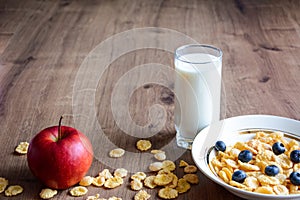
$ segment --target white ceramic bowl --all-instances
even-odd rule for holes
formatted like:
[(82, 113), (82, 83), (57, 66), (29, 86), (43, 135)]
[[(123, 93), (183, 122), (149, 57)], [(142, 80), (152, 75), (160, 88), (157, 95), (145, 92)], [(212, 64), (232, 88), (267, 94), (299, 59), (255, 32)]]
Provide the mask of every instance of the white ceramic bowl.
[(210, 151), (211, 147), (213, 147), (216, 141), (220, 140), (224, 141), (227, 146), (232, 145), (238, 141), (246, 141), (253, 137), (254, 134), (238, 134), (242, 131), (261, 130), (279, 131), (286, 133), (288, 136), (300, 141), (300, 122), (292, 119), (275, 116), (267, 115), (246, 115), (226, 119), (211, 125), (202, 130), (196, 137), (193, 143), (192, 148), (192, 156), (196, 164), (203, 174), (216, 183), (225, 188), (232, 193), (240, 197), (247, 199), (259, 200), (272, 199), (300, 199), (300, 194), (286, 195), (271, 195), (245, 191), (232, 186), (226, 183), (211, 171), (207, 163), (215, 156), (215, 151)]

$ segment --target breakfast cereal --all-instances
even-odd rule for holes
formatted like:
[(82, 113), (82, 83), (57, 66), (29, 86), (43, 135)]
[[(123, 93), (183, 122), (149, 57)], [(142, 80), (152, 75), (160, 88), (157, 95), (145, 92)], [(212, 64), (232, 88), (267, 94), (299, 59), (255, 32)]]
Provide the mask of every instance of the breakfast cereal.
[(20, 142), (20, 144), (15, 148), (15, 152), (17, 152), (19, 154), (27, 154), (28, 149), (29, 145), (29, 143), (27, 142)]
[(177, 184), (176, 190), (177, 190), (179, 194), (187, 192), (191, 187), (189, 183), (183, 178), (180, 178), (178, 181), (178, 186)]
[(269, 186), (263, 186), (259, 187), (255, 190), (253, 191), (255, 192), (265, 194), (276, 194), (273, 192), (273, 188)]
[[(230, 185), (245, 190), (265, 194), (275, 194), (279, 195), (300, 194), (300, 188), (299, 190), (300, 180), (298, 180), (299, 175), (296, 173), (300, 172), (300, 165), (293, 158), (291, 154), (300, 150), (299, 144), (296, 140), (292, 139), (289, 140), (284, 137), (284, 133), (278, 132), (272, 132), (256, 131), (253, 138), (245, 142), (237, 142), (232, 146), (228, 146), (224, 152), (218, 151), (215, 157), (210, 161), (209, 165), (210, 169), (224, 181)], [(244, 150), (248, 150), (248, 156), (251, 156), (249, 160), (245, 159), (246, 154), (242, 155)], [(237, 172), (241, 172), (241, 176), (237, 177), (233, 174)], [(296, 177), (296, 178), (291, 177), (294, 172)]]
[(175, 199), (178, 195), (178, 191), (175, 189), (167, 187), (160, 189), (158, 193), (158, 196), (163, 199)]
[(149, 170), (154, 172), (157, 171), (161, 170), (163, 167), (163, 163), (161, 162), (153, 162), (155, 163), (151, 163), (149, 166)]
[(114, 176), (117, 176), (123, 178), (127, 176), (128, 172), (126, 169), (122, 168), (119, 168), (114, 171)]
[(92, 182), (92, 186), (93, 185), (97, 187), (99, 187), (103, 186), (106, 180), (104, 176), (96, 176), (98, 177), (94, 177)]
[(288, 195), (289, 193), (289, 191), (286, 186), (282, 185), (275, 185), (273, 188), (274, 192), (279, 195)]
[(144, 180), (145, 179), (147, 175), (143, 172), (137, 172), (131, 176), (131, 180), (132, 179)]
[(121, 148), (118, 148), (114, 149), (109, 152), (109, 156), (113, 158), (117, 158), (121, 157), (125, 154), (125, 150)]
[(186, 161), (182, 160), (180, 160), (179, 165), (179, 167), (185, 167), (189, 165)]
[(156, 175), (155, 180), (154, 178), (154, 183), (157, 185), (161, 186), (165, 186), (172, 182), (173, 178), (173, 175), (172, 177), (171, 173), (167, 174), (160, 174)]
[(0, 177), (0, 193), (1, 193), (5, 190), (8, 185), (8, 180), (2, 177)]
[(154, 183), (155, 176), (153, 175), (151, 176), (149, 176), (145, 178), (144, 183), (145, 186), (152, 189), (156, 187), (158, 185)]
[(143, 182), (142, 184), (141, 180), (137, 179), (132, 179), (132, 182), (131, 180), (130, 185), (132, 190), (137, 190), (135, 191), (140, 190), (143, 188)]
[(176, 188), (176, 187), (178, 184), (178, 178), (174, 173), (170, 173), (170, 176), (174, 177), (173, 178), (171, 182), (167, 185), (165, 186), (172, 188)]
[(155, 176), (149, 176), (145, 178), (144, 183), (145, 186), (152, 189), (156, 187), (157, 186), (154, 182)]
[(135, 200), (148, 200), (151, 196), (151, 195), (147, 193), (148, 192), (144, 190), (140, 190), (139, 192), (135, 194), (134, 199)]
[(162, 162), (162, 168), (165, 169), (169, 170), (170, 171), (174, 171), (176, 167), (176, 166), (174, 162), (169, 160), (166, 160)]
[(154, 158), (160, 161), (162, 161), (166, 159), (166, 155), (165, 152), (161, 152), (154, 154)]
[(152, 145), (150, 141), (148, 140), (139, 140), (138, 142), (137, 140), (136, 146), (138, 150), (142, 151), (146, 151), (150, 149)]
[(162, 153), (166, 153), (162, 150), (160, 150), (154, 149), (149, 152), (153, 154)]
[(48, 188), (44, 188), (46, 189), (42, 189), (39, 195), (40, 197), (40, 198), (44, 199), (48, 199), (52, 198), (57, 194), (57, 190), (55, 190)]
[(197, 175), (195, 174), (185, 174), (183, 177), (186, 181), (192, 184), (198, 184), (199, 183), (199, 179)]
[(88, 190), (86, 187), (82, 186), (77, 186), (73, 188), (70, 190), (71, 197), (72, 196), (77, 197), (82, 196), (86, 194), (87, 194)]
[(109, 188), (110, 189), (115, 188), (123, 184), (123, 179), (120, 177), (116, 176), (116, 177), (109, 178), (105, 181), (104, 186), (105, 188)]
[(5, 191), (5, 196), (14, 196), (19, 194), (23, 192), (23, 188), (21, 186), (17, 185), (12, 185), (8, 187)]
[(112, 178), (113, 176), (108, 169), (105, 169), (99, 173), (99, 176), (102, 176), (106, 179)]
[(260, 184), (259, 183), (258, 179), (256, 177), (250, 176), (246, 178), (244, 182), (246, 186), (252, 190), (254, 190), (258, 188)]
[(82, 178), (79, 183), (80, 186), (90, 186), (93, 182), (94, 178), (90, 176), (86, 176)]
[(185, 173), (196, 173), (197, 171), (197, 167), (193, 165), (189, 165), (185, 167), (184, 170)]
[(100, 194), (95, 194), (97, 195), (89, 196), (85, 199), (87, 200), (105, 200), (107, 199), (100, 198)]

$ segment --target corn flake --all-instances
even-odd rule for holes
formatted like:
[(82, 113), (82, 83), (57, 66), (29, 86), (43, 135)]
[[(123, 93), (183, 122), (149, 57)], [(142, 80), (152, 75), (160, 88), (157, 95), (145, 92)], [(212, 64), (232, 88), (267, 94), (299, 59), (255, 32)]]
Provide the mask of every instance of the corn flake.
[(169, 170), (167, 169), (161, 169), (160, 172), (159, 170), (157, 174), (168, 174), (173, 173)]
[(177, 190), (179, 194), (187, 192), (191, 187), (189, 183), (183, 178), (180, 178), (178, 181), (178, 186), (177, 184), (176, 190)]
[(39, 195), (41, 197), (39, 198), (45, 199), (49, 199), (53, 197), (57, 194), (57, 190), (53, 190), (49, 188), (44, 188), (46, 189), (42, 189)]
[(178, 191), (176, 189), (168, 188), (170, 187), (167, 187), (160, 189), (158, 193), (158, 196), (163, 199), (173, 199), (177, 197), (178, 195)]
[(290, 159), (286, 154), (282, 154), (278, 156), (277, 155), (275, 159), (277, 163), (279, 163), (281, 167), (285, 169), (289, 169), (293, 167), (293, 163)]
[(251, 188), (249, 188), (243, 184), (239, 183), (235, 181), (231, 180), (230, 182), (229, 180), (229, 184), (232, 186), (234, 186), (238, 188), (246, 190), (251, 191)]
[(186, 181), (192, 184), (198, 184), (199, 183), (199, 179), (197, 175), (195, 174), (185, 174), (183, 177)]
[(137, 179), (133, 179), (130, 183), (130, 184), (132, 190), (137, 190), (135, 191), (140, 190), (143, 188), (143, 182), (142, 184), (141, 180)]
[(28, 149), (29, 145), (29, 143), (27, 142), (20, 142), (20, 144), (15, 148), (15, 152), (17, 152), (19, 154), (27, 154)]
[(139, 140), (136, 144), (137, 149), (141, 151), (146, 151), (150, 149), (152, 145), (150, 141), (148, 140)]
[(218, 172), (219, 177), (224, 181), (224, 182), (229, 183), (230, 179), (231, 178), (226, 176), (228, 175), (222, 170)]
[(259, 177), (257, 178), (261, 185), (264, 186), (276, 185), (280, 184), (279, 180), (275, 177), (273, 177), (265, 175), (259, 175), (261, 176), (257, 176)]
[(154, 149), (150, 151), (150, 153), (155, 154), (165, 152), (162, 150)]
[(289, 193), (289, 191), (286, 186), (282, 185), (275, 185), (273, 188), (274, 192), (278, 195), (288, 195)]
[[(238, 167), (238, 165), (236, 161), (231, 159), (223, 159), (223, 161), (227, 164), (225, 166), (230, 166), (232, 168), (237, 169)], [(223, 167), (224, 165), (221, 166)]]
[(122, 168), (119, 168), (115, 170), (114, 175), (115, 176), (117, 176), (123, 178), (127, 176), (128, 172), (126, 169)]
[(260, 167), (259, 167), (256, 165), (254, 165), (247, 163), (242, 162), (238, 160), (238, 163), (240, 167), (238, 167), (242, 170), (247, 171), (260, 171)]
[(248, 145), (248, 144), (241, 142), (237, 142), (234, 146), (234, 148), (236, 148), (242, 151), (243, 150), (248, 150), (252, 152), (253, 154), (257, 154), (258, 153), (257, 150), (256, 150)]
[(165, 186), (171, 188), (176, 188), (176, 187), (178, 183), (178, 178), (175, 174), (171, 173), (170, 174), (172, 177), (173, 175), (173, 180), (167, 185)]
[(265, 194), (275, 194), (273, 191), (272, 187), (268, 186), (262, 186), (258, 187), (255, 191), (255, 192)]
[(185, 167), (184, 170), (185, 173), (196, 173), (197, 171), (197, 167), (193, 165), (189, 165)]
[(245, 185), (253, 190), (257, 189), (259, 186), (259, 181), (257, 180), (258, 179), (252, 176), (248, 176), (250, 177), (246, 177), (246, 180), (245, 178), (244, 183)]
[(11, 185), (13, 186), (9, 186), (5, 191), (5, 196), (14, 196), (19, 194), (23, 192), (23, 188), (21, 186), (17, 185)]
[(166, 155), (165, 152), (162, 152), (154, 154), (154, 158), (160, 161), (162, 161), (166, 159)]
[(151, 163), (149, 166), (149, 170), (151, 171), (155, 171), (153, 172), (161, 170), (163, 167), (163, 163), (161, 162), (153, 162), (155, 163)]
[(169, 160), (166, 160), (162, 162), (162, 168), (165, 169), (169, 170), (170, 171), (174, 171), (176, 167), (176, 166), (174, 162)]
[(103, 171), (99, 173), (99, 176), (101, 176), (105, 178), (106, 179), (112, 178), (113, 176), (108, 169), (104, 169)]
[(97, 186), (95, 187), (99, 187), (103, 186), (106, 180), (104, 176), (98, 176), (94, 178), (93, 177), (92, 185)]
[(86, 200), (107, 200), (103, 198), (102, 197), (101, 199), (99, 194), (95, 194), (97, 195), (89, 196), (88, 196)]
[(140, 190), (134, 197), (134, 200), (148, 200), (151, 196), (151, 195), (147, 193), (148, 192), (144, 190)]
[(143, 180), (148, 176), (143, 172), (137, 172), (131, 176), (131, 179)]
[(109, 152), (109, 156), (113, 158), (117, 158), (121, 157), (125, 154), (125, 150), (121, 148), (118, 148), (114, 149)]
[(168, 174), (160, 174), (156, 175), (155, 180), (154, 178), (154, 183), (160, 186), (164, 186), (172, 182), (173, 178), (173, 177), (170, 173)]
[(179, 167), (185, 167), (189, 165), (186, 161), (182, 160), (180, 160), (179, 165)]
[(87, 194), (88, 190), (86, 187), (82, 186), (77, 186), (73, 188), (70, 190), (71, 197), (72, 196), (77, 197), (82, 196), (86, 194)]
[(152, 176), (154, 175), (150, 176), (149, 176), (145, 178), (144, 183), (145, 186), (152, 189), (156, 187), (158, 185), (156, 184), (155, 184), (154, 180), (156, 176)]
[(228, 153), (229, 155), (235, 159), (237, 159), (239, 154), (239, 153), (242, 151), (236, 148), (231, 148), (231, 149)]
[(112, 189), (117, 187), (123, 184), (123, 179), (120, 177), (114, 177), (107, 179), (104, 184), (104, 187), (107, 188)]
[(278, 174), (275, 176), (279, 181), (281, 185), (283, 185), (287, 179), (287, 176), (285, 174), (279, 173), (281, 174)]
[(0, 193), (1, 193), (5, 190), (8, 185), (8, 180), (4, 178), (0, 177)]
[(229, 176), (230, 181), (233, 174), (233, 169), (231, 168), (225, 167), (224, 166), (221, 170), (225, 172), (227, 176), (228, 178)]
[(93, 182), (94, 178), (90, 176), (86, 176), (82, 178), (79, 183), (80, 186), (90, 186)]

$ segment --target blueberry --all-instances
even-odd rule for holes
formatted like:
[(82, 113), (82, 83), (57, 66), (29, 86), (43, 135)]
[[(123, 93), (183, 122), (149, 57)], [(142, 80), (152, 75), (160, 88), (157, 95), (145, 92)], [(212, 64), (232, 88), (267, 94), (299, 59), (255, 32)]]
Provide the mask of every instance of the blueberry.
[(298, 186), (300, 185), (300, 173), (298, 172), (292, 172), (289, 177), (292, 184)]
[(281, 142), (277, 142), (273, 144), (272, 149), (275, 155), (279, 155), (285, 152), (285, 150), (286, 150), (284, 146)]
[(238, 170), (234, 172), (232, 176), (232, 180), (240, 183), (243, 183), (247, 176), (245, 172), (242, 170)]
[(293, 150), (290, 154), (290, 158), (292, 161), (292, 162), (296, 163), (300, 163), (300, 150)]
[(244, 150), (240, 152), (238, 156), (238, 158), (240, 161), (245, 163), (246, 162), (250, 162), (248, 161), (252, 160), (253, 155), (252, 154), (249, 150)]
[(275, 165), (269, 165), (265, 167), (265, 174), (269, 176), (274, 176), (278, 174), (279, 172), (279, 168)]
[(215, 149), (218, 151), (222, 151), (223, 153), (226, 149), (226, 144), (222, 141), (217, 141), (215, 144)]

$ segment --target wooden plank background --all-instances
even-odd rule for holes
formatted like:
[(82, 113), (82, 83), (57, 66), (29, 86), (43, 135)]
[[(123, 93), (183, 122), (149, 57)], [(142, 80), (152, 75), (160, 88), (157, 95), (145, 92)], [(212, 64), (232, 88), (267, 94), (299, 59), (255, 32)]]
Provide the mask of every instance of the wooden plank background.
[[(25, 1), (15, 0), (10, 1), (0, 0), (0, 105), (1, 149), (0, 176), (8, 178), (12, 184), (21, 184), (25, 189), (24, 193), (16, 198), (25, 199), (38, 199), (38, 194), (43, 186), (34, 178), (27, 167), (26, 156), (17, 156), (13, 154), (15, 146), (22, 141), (28, 141), (38, 132), (45, 127), (57, 124), (60, 115), (65, 114), (71, 116), (65, 118), (64, 123), (75, 127), (72, 105), (73, 88), (78, 70), (86, 57), (98, 44), (115, 34), (135, 28), (160, 27), (178, 31), (189, 36), (199, 42), (219, 47), (224, 51), (223, 64), (223, 106), (222, 118), (248, 114), (268, 114), (282, 116), (300, 120), (300, 11), (300, 1), (296, 0), (283, 1), (277, 0), (250, 1), (242, 0), (211, 1), (199, 0), (165, 0), (151, 1), (133, 0), (71, 1), (67, 0), (55, 1), (29, 0)], [(102, 127), (106, 136), (116, 145), (124, 148), (129, 152), (137, 152), (134, 146), (136, 137), (125, 136), (115, 122), (110, 108), (112, 91), (117, 81), (127, 72), (137, 66), (147, 63), (160, 63), (173, 68), (173, 53), (155, 49), (141, 49), (122, 56), (112, 63), (99, 82), (95, 94), (97, 113), (96, 119)], [(142, 126), (149, 122), (149, 110), (153, 104), (160, 104), (167, 114), (166, 122), (160, 133), (150, 138), (155, 148), (159, 148), (171, 141), (175, 135), (173, 120), (174, 96), (172, 92), (173, 78), (166, 73), (166, 80), (169, 84), (169, 88), (154, 84), (145, 85), (135, 90), (130, 99), (129, 111), (133, 121)], [(239, 199), (207, 179), (199, 172), (201, 184), (194, 186), (187, 194), (181, 195), (177, 199)], [(128, 183), (114, 190), (106, 190), (90, 187), (89, 194), (99, 193), (106, 198), (113, 195), (131, 200), (135, 192), (128, 189)], [(94, 175), (107, 166), (101, 165), (101, 159), (95, 159), (89, 174)], [(60, 191), (56, 199), (73, 199), (66, 191)], [(130, 158), (126, 157), (118, 162), (133, 168), (137, 163), (127, 163)], [(186, 151), (180, 158), (192, 163), (190, 152)], [(157, 190), (149, 190), (155, 200)], [(95, 151), (101, 151), (101, 146), (94, 147)], [(107, 152), (102, 150), (102, 156), (107, 156)], [(177, 170), (178, 175), (182, 175), (182, 171)], [(0, 199), (5, 199), (4, 195), (0, 194)]]

